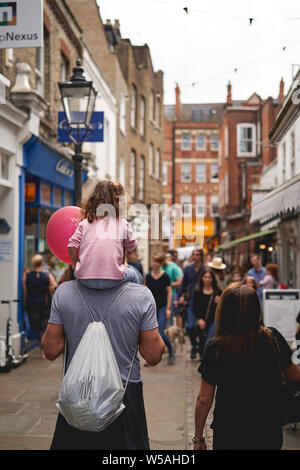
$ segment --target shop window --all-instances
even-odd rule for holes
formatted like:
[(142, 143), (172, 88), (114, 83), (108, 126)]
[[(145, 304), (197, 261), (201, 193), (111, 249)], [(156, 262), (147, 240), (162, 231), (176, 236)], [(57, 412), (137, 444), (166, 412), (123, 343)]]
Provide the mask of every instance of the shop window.
[(70, 192), (66, 191), (65, 190), (64, 199), (64, 205), (67, 206), (71, 206), (73, 202), (72, 198), (72, 194)]
[(50, 205), (51, 203), (51, 187), (45, 184), (41, 184), (41, 202), (42, 204), (46, 204)]
[(62, 204), (62, 190), (58, 188), (54, 188), (54, 205), (57, 206), (61, 206)]

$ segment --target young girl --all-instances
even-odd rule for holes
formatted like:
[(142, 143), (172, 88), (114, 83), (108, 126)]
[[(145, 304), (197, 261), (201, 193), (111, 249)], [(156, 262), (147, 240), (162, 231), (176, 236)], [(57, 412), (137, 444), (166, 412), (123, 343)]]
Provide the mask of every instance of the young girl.
[(277, 265), (273, 263), (270, 263), (266, 265), (266, 275), (263, 280), (260, 281), (260, 287), (261, 285), (263, 289), (277, 289), (279, 286), (278, 273), (278, 269)]
[[(84, 210), (84, 218), (79, 224), (75, 232), (68, 242), (69, 254), (74, 270), (74, 274), (77, 279), (87, 287), (97, 289), (105, 289), (114, 287), (124, 282), (137, 282), (136, 276), (133, 270), (129, 268), (125, 268), (124, 261), (125, 250), (132, 251), (137, 248), (137, 243), (132, 230), (128, 222), (124, 219), (119, 219), (119, 200), (121, 196), (125, 196), (123, 185), (104, 180), (98, 183), (86, 204)], [(109, 214), (107, 205), (113, 210), (114, 214)]]

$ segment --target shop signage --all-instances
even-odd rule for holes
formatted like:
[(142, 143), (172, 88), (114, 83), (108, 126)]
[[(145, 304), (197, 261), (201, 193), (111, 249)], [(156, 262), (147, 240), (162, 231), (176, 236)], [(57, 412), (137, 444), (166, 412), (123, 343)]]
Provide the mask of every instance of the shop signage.
[(67, 161), (64, 159), (60, 159), (57, 164), (56, 167), (56, 171), (60, 173), (69, 178), (72, 178), (74, 173), (73, 165), (72, 163)]
[(0, 261), (12, 261), (13, 248), (13, 244), (12, 241), (0, 240)]
[[(104, 142), (104, 112), (97, 112), (99, 111), (93, 113), (91, 120), (90, 129), (86, 135), (83, 140), (82, 139), (83, 135), (84, 137), (85, 130), (83, 129), (80, 130), (79, 138), (85, 142)], [(74, 143), (78, 138), (76, 129), (69, 134), (65, 113), (60, 111), (58, 114), (58, 142)]]
[(0, 0), (0, 48), (18, 48), (41, 47), (43, 46), (43, 0), (26, 0), (2, 1)]
[(297, 327), (296, 319), (300, 309), (300, 290), (296, 289), (272, 289), (263, 291), (263, 301), (264, 323), (267, 327), (274, 327), (284, 336), (287, 341), (294, 341)]

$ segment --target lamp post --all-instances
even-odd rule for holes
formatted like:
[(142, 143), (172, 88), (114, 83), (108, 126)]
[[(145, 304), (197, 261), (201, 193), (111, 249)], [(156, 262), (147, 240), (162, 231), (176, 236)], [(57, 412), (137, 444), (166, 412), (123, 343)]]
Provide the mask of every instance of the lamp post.
[(79, 204), (82, 197), (82, 163), (83, 159), (82, 150), (82, 144), (87, 134), (90, 130), (91, 119), (94, 111), (97, 94), (92, 81), (87, 81), (83, 75), (84, 71), (82, 67), (80, 59), (78, 59), (76, 65), (73, 69), (73, 74), (69, 82), (59, 82), (58, 85), (60, 90), (61, 98), (66, 118), (67, 127), (66, 131), (75, 145), (75, 152), (72, 158), (74, 165), (74, 194), (75, 204)]

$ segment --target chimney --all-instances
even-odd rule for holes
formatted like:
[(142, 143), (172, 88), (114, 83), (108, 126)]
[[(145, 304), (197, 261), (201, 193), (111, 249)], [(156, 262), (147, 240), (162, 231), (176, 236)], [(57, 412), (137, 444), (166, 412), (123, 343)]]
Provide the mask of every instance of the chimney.
[(176, 83), (175, 93), (176, 95), (175, 113), (175, 119), (178, 121), (180, 121), (181, 108), (180, 95), (180, 89), (178, 85), (178, 83)]
[(230, 80), (227, 85), (227, 104), (231, 104), (230, 105), (232, 104), (232, 100), (231, 89), (232, 88), (231, 85)]
[(283, 78), (281, 78), (280, 85), (279, 95), (278, 98), (280, 103), (282, 103), (284, 98), (284, 83)]
[(114, 30), (117, 36), (120, 37), (121, 37), (120, 28), (120, 23), (118, 19), (115, 19), (114, 22)]

